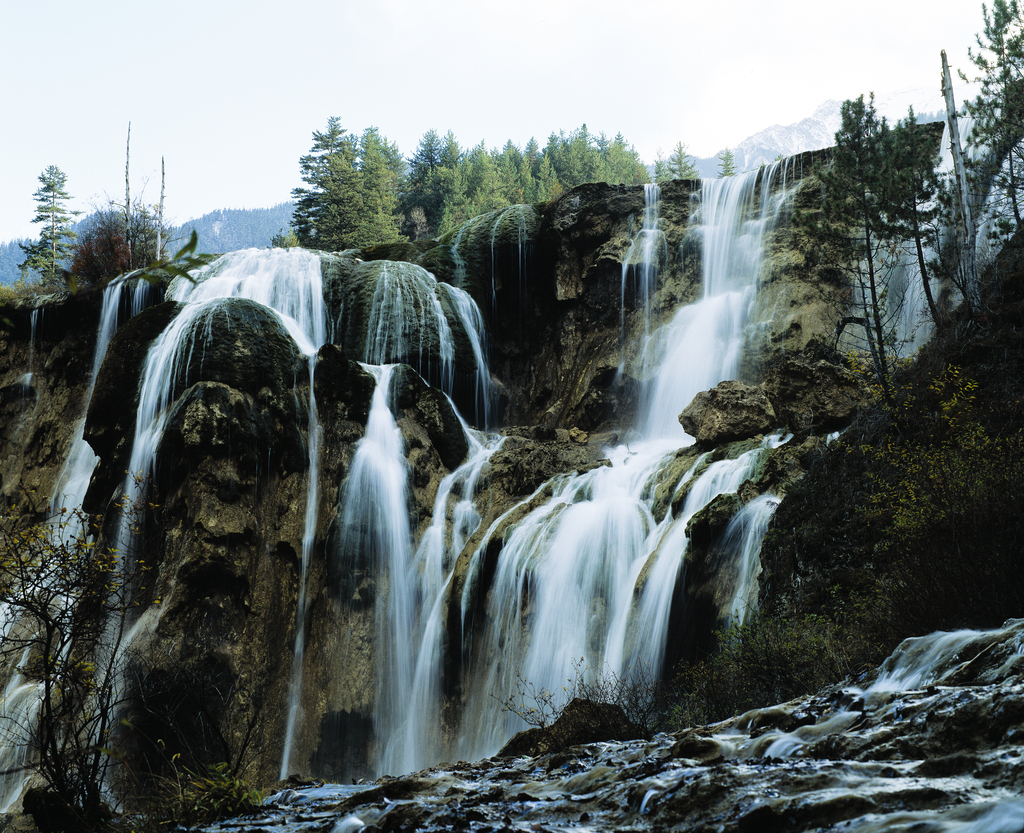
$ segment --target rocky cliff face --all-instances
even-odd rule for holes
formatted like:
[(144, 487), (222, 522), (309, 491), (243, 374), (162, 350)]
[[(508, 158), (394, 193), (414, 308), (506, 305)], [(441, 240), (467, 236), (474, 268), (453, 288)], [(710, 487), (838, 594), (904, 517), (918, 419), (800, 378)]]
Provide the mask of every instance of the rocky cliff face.
[[(643, 188), (584, 185), (551, 204), (486, 215), (437, 245), (365, 252), (365, 258), (320, 256), (329, 335), (311, 363), (274, 314), (255, 301), (226, 301), (195, 334), (164, 410), (167, 424), (156, 451), (140, 552), (160, 569), (147, 634), (137, 645), (144, 660), (136, 680), (140, 737), (180, 744), (203, 743), (202, 713), (234, 744), (247, 735), (258, 754), (256, 781), (276, 779), (289, 719), (289, 685), (301, 680), (301, 714), (291, 758), (297, 768), (330, 778), (367, 776), (388, 740), (375, 725), (382, 600), (392, 589), (368, 568), (339, 556), (340, 505), (358, 444), (365, 434), (376, 380), (357, 360), (372, 354), (376, 292), (397, 273), (415, 290), (402, 313), (405, 331), (373, 360), (402, 363), (392, 382), (392, 410), (410, 483), (405, 505), (415, 541), (427, 535), (444, 482), (473, 452), (454, 408), (481, 427), (508, 426), (469, 496), (480, 517), (458, 550), (444, 598), (440, 735), (458, 736), (470, 661), (479, 662), (465, 623), (486, 619), (496, 566), (515, 524), (552, 496), (555, 475), (582, 474), (610, 465), (603, 443), (634, 425), (653, 371), (641, 352), (644, 338), (701, 294), (701, 237), (690, 221), (698, 203), (698, 183), (674, 182), (661, 188), (657, 282), (646, 302), (636, 288), (639, 255), (630, 252), (646, 211)], [(827, 359), (834, 294), (807, 266), (785, 222), (765, 232), (767, 253), (739, 379), (710, 391), (682, 414), (682, 424), (701, 444), (679, 450), (650, 487), (652, 525), (681, 510), (701, 471), (749, 453), (772, 430), (798, 433), (791, 444), (768, 449), (739, 492), (693, 520), (691, 567), (672, 595), (667, 664), (706, 646), (728, 603), (713, 588), (716, 541), (739, 508), (761, 493), (781, 494), (799, 472), (799, 450), (849, 421), (862, 394), (856, 378)], [(0, 477), (6, 498), (19, 484), (51, 494), (72, 442), (74, 424), (87, 413), (84, 437), (99, 458), (85, 501), (85, 510), (106, 515), (108, 530), (131, 460), (145, 353), (183, 310), (172, 300), (153, 306), (123, 324), (109, 346), (89, 404), (85, 400), (99, 308), (97, 295), (41, 300), (37, 308), (4, 309), (0, 374)], [(472, 325), (455, 309), (463, 302), (447, 283), (471, 292), (487, 325), (493, 393), (487, 393)], [(311, 424), (319, 442), (316, 489), (309, 489)], [(793, 184), (809, 158), (795, 162), (788, 185), (797, 201), (815, 198)], [(315, 522), (306, 524), (309, 494), (316, 494)], [(451, 362), (441, 362), (445, 338), (455, 345)], [(297, 629), (306, 648), (296, 668)], [(449, 383), (453, 405), (436, 387)], [(442, 535), (450, 546), (457, 534), (449, 526)], [(653, 565), (638, 580), (639, 597)], [(155, 752), (141, 740), (137, 755)]]

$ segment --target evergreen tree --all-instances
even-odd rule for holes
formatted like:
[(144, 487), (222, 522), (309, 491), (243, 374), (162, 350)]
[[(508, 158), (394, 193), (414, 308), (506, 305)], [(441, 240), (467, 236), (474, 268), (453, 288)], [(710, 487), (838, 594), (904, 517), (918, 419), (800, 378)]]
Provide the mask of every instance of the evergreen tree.
[(894, 266), (891, 230), (886, 210), (890, 205), (892, 184), (898, 181), (886, 164), (893, 151), (890, 131), (885, 119), (877, 117), (872, 96), (866, 104), (862, 95), (856, 101), (845, 101), (841, 108), (841, 128), (835, 135), (836, 144), (831, 164), (817, 168), (824, 190), (821, 215), (812, 219), (798, 214), (797, 222), (805, 226), (813, 243), (814, 256), (822, 263), (847, 276), (851, 292), (850, 307), (854, 314), (843, 311), (837, 330), (840, 334), (846, 326), (855, 325), (861, 328), (877, 379), (887, 398), (891, 395), (888, 351), (892, 343), (892, 324), (884, 304), (889, 275)]
[(605, 181), (614, 184), (646, 184), (649, 180), (649, 175), (646, 167), (633, 147), (628, 144), (620, 132), (607, 146), (603, 152), (605, 164)]
[(467, 162), (466, 179), (466, 194), (472, 206), (473, 215), (486, 213), (509, 204), (508, 200), (502, 196), (498, 170), (492, 157), (487, 150), (485, 144), (482, 142), (470, 152)]
[(455, 169), (459, 164), (462, 159), (463, 153), (459, 145), (453, 132), (449, 130), (445, 136), (442, 144), (440, 156), (440, 166), (449, 169)]
[[(434, 175), (436, 170), (442, 166), (442, 158), (445, 147), (444, 143), (436, 130), (430, 129), (423, 135), (415, 153), (409, 162), (408, 186), (403, 201), (407, 215), (412, 218), (415, 211), (415, 218), (407, 231), (415, 238), (436, 233), (443, 208), (441, 195), (438, 188), (438, 177)], [(417, 223), (421, 216), (423, 221)]]
[[(601, 181), (601, 159), (587, 127), (584, 123), (578, 130), (574, 132), (564, 144), (564, 149), (560, 155), (560, 160), (555, 160), (555, 168), (559, 181), (569, 189), (585, 183)], [(556, 163), (561, 161), (561, 167)]]
[[(686, 144), (678, 142), (668, 160), (667, 166), (671, 179), (698, 179), (699, 175), (693, 159), (689, 154)], [(729, 173), (724, 173), (721, 175), (731, 175), (736, 172), (731, 153), (728, 149), (724, 152), (730, 154), (729, 162), (733, 170)]]
[(415, 153), (410, 160), (409, 181), (410, 187), (414, 189), (423, 184), (433, 170), (441, 164), (442, 153), (444, 145), (436, 130), (430, 129), (422, 137)]
[(310, 152), (299, 159), (302, 178), (310, 188), (293, 188), (292, 195), (295, 200), (293, 227), (301, 245), (328, 251), (341, 250), (355, 245), (360, 221), (363, 211), (361, 174), (357, 168), (358, 142), (342, 128), (338, 117), (330, 117), (326, 131), (313, 131), (313, 145)]
[(290, 248), (299, 246), (299, 240), (290, 226), (286, 229), (282, 228), (272, 237), (270, 246), (273, 248)]
[(993, 0), (991, 9), (983, 4), (984, 31), (976, 37), (978, 51), (969, 50), (969, 57), (980, 74), (976, 79), (981, 82), (981, 93), (974, 101), (967, 103), (965, 110), (976, 119), (972, 135), (973, 144), (988, 148), (989, 154), (973, 162), (973, 176), (978, 194), (994, 191), (996, 199), (1001, 201), (1004, 233), (1009, 234), (1021, 225), (1024, 178), (1024, 31), (1024, 19), (1018, 0)]
[(655, 183), (661, 183), (672, 179), (667, 160), (663, 158), (661, 148), (658, 148), (656, 158), (654, 162), (653, 179)]
[(936, 325), (941, 327), (941, 320), (932, 294), (928, 276), (930, 269), (925, 259), (925, 249), (938, 250), (938, 232), (935, 223), (938, 214), (937, 201), (939, 182), (935, 169), (936, 155), (923, 130), (919, 128), (912, 105), (906, 119), (899, 122), (891, 134), (891, 144), (886, 157), (886, 174), (889, 178), (885, 190), (890, 196), (888, 204), (884, 207), (888, 224), (886, 234), (895, 240), (909, 240), (913, 246), (930, 314)]
[(461, 165), (453, 168), (443, 167), (437, 169), (434, 173), (438, 180), (437, 187), (441, 195), (442, 213), (437, 234), (440, 236), (452, 231), (474, 215), (473, 205), (468, 196), (465, 173)]
[(27, 256), (22, 266), (23, 273), (31, 270), (37, 273), (42, 284), (49, 286), (61, 283), (62, 270), (67, 266), (75, 248), (76, 233), (71, 227), (72, 219), (82, 212), (68, 210), (66, 204), (71, 198), (66, 189), (67, 176), (58, 168), (52, 165), (47, 167), (39, 177), (40, 186), (33, 195), (37, 203), (36, 212), (32, 222), (42, 224), (40, 239), (32, 244), (20, 246)]
[(537, 175), (537, 198), (541, 203), (557, 199), (566, 190), (558, 178), (554, 168), (547, 154), (543, 154)]
[(526, 200), (526, 195), (529, 183), (523, 180), (520, 174), (523, 166), (523, 153), (509, 140), (505, 145), (500, 153), (495, 156), (495, 162), (499, 183), (499, 190), (505, 205), (523, 204)]
[(375, 126), (365, 130), (360, 140), (358, 164), (362, 189), (362, 211), (352, 235), (352, 242), (358, 246), (397, 241), (402, 239), (399, 229), (398, 202), (400, 182), (404, 175), (399, 173), (398, 165), (402, 165), (402, 159), (396, 148), (381, 135)]
[(733, 152), (728, 147), (718, 155), (719, 162), (718, 173), (719, 178), (736, 175), (737, 174), (734, 156)]

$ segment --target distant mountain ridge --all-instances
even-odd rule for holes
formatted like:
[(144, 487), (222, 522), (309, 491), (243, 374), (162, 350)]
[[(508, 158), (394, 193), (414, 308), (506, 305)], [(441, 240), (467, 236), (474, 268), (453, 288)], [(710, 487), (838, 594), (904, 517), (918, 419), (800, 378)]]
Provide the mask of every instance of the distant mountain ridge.
[(294, 204), (290, 200), (268, 208), (254, 209), (219, 209), (183, 223), (175, 229), (172, 239), (186, 242), (193, 229), (197, 232), (200, 251), (219, 254), (243, 249), (269, 247), (273, 236), (290, 227)]
[[(798, 153), (830, 147), (835, 144), (835, 134), (841, 126), (841, 101), (830, 99), (818, 106), (812, 115), (788, 126), (773, 125), (748, 137), (731, 149), (734, 155), (736, 170), (741, 172), (772, 162), (780, 156), (790, 156)], [(910, 105), (914, 106), (917, 122), (935, 121), (945, 118), (945, 107), (940, 91), (927, 88), (908, 88), (875, 98), (876, 111), (892, 124), (906, 116)], [(695, 164), (702, 177), (713, 178), (718, 176), (720, 150), (714, 157), (695, 158)]]
[[(293, 202), (289, 201), (268, 208), (250, 209), (219, 209), (171, 228), (167, 231), (168, 249), (172, 255), (177, 247), (187, 240), (193, 229), (197, 232), (200, 251), (217, 254), (249, 248), (261, 248), (270, 246), (273, 236), (290, 226), (293, 208)], [(13, 284), (20, 278), (19, 268), (25, 256), (19, 244), (28, 244), (33, 241), (26, 239), (0, 243), (0, 284)], [(77, 230), (90, 221), (90, 214), (74, 225)]]

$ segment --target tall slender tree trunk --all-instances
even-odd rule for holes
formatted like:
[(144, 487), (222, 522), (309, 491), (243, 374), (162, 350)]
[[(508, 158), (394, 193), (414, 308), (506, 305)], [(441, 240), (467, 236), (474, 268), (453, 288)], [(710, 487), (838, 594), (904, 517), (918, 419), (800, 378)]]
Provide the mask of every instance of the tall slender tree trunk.
[(130, 123), (129, 121), (126, 148), (125, 185), (126, 194), (124, 210), (125, 214), (125, 241), (128, 253), (129, 268), (133, 268), (133, 259), (131, 237), (131, 209), (130, 196), (129, 173), (130, 151)]
[(158, 212), (156, 260), (163, 260), (163, 244), (162, 239), (163, 219), (165, 184), (165, 172), (164, 159), (162, 156), (161, 161), (161, 187), (159, 207)]
[(981, 308), (981, 301), (975, 254), (976, 250), (976, 229), (968, 199), (966, 172), (960, 138), (950, 73), (944, 49), (941, 53), (943, 73), (943, 92), (945, 100), (954, 166), (954, 177), (956, 185), (956, 199), (958, 226), (957, 241), (960, 249), (959, 258), (963, 276), (964, 300), (973, 312)]
[(916, 202), (911, 208), (912, 223), (914, 240), (922, 282), (923, 289), (932, 319), (938, 329), (942, 327), (939, 315), (931, 289), (925, 260), (923, 252), (922, 236)]

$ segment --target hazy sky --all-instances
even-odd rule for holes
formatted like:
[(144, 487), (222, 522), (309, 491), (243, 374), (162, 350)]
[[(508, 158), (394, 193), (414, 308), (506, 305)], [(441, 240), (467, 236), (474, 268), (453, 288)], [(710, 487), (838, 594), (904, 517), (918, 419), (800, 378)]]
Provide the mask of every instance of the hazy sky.
[(953, 69), (969, 69), (966, 52), (982, 25), (981, 0), (722, 0), (700, 3), (682, 0), (520, 0), (508, 4), (482, 0), (305, 0), (264, 5), (250, 0), (177, 0), (173, 3), (117, 0), (21, 2), (7, 4), (0, 29), (0, 241), (38, 234), (31, 220), (39, 174), (50, 164), (66, 172), (74, 207), (83, 210), (123, 195), (126, 131), (131, 121), (131, 186), (151, 203), (159, 200), (161, 156), (166, 160), (166, 216), (175, 224), (218, 208), (269, 206), (286, 200), (299, 181), (298, 160), (333, 114), (353, 133), (375, 125), (409, 157), (426, 130), (453, 131), (462, 146), (518, 144), (586, 124), (592, 133), (622, 134), (647, 163), (682, 139), (694, 155), (709, 156), (772, 124), (788, 125), (810, 115), (822, 101), (920, 87), (940, 88), (940, 50), (945, 48)]

